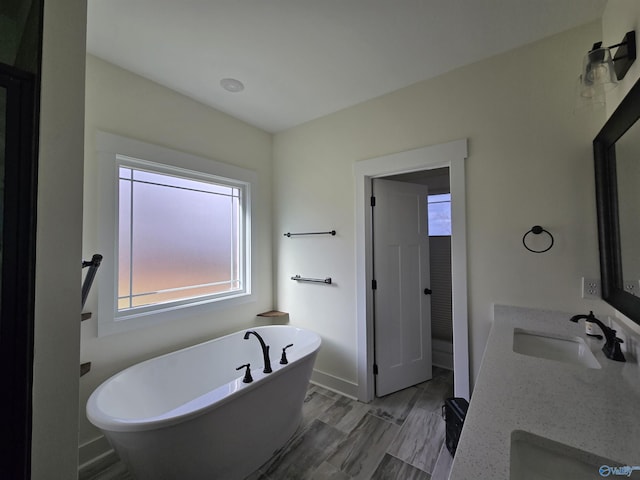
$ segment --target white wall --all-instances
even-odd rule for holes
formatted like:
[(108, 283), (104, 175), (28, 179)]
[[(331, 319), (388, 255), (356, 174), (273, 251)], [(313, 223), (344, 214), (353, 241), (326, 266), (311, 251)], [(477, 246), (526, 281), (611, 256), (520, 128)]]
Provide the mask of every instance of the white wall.
[(80, 336), (79, 311), (81, 279), (80, 274), (82, 219), (84, 67), (85, 57), (86, 2), (79, 0), (46, 0), (44, 10), (44, 21), (38, 181), (35, 323), (33, 397), (32, 458), (32, 480), (68, 480), (76, 477), (78, 453), (77, 447), (78, 427), (77, 419)]
[[(621, 42), (627, 31), (636, 30), (636, 47), (640, 49), (640, 3), (636, 0), (609, 0), (603, 14), (602, 23), (602, 36), (603, 46), (615, 45)], [(636, 60), (627, 73), (616, 88), (607, 93), (606, 104), (607, 116), (610, 116), (623, 98), (640, 77), (640, 60)]]
[[(159, 326), (97, 338), (97, 284), (93, 288), (84, 310), (94, 312), (94, 317), (82, 324), (81, 357), (82, 362), (92, 361), (92, 371), (80, 380), (80, 445), (84, 444), (99, 436), (98, 432), (86, 419), (84, 408), (89, 395), (103, 380), (125, 367), (154, 356), (263, 322), (255, 318), (256, 314), (272, 308), (273, 300), (271, 251), (271, 163), (272, 135), (90, 55), (87, 55), (86, 95), (83, 257), (88, 260), (97, 250), (97, 156), (95, 150), (95, 134), (98, 129), (246, 168), (258, 173), (255, 208), (252, 213), (254, 249), (252, 259), (255, 264), (253, 290), (257, 296), (254, 302), (203, 316), (186, 315), (183, 319)], [(101, 281), (99, 270), (95, 281)]]
[[(274, 142), (274, 229), (278, 308), (290, 312), (291, 322), (318, 331), (324, 339), (315, 368), (352, 386), (357, 382), (354, 226), (354, 183), (352, 169), (356, 161), (462, 138), (469, 138), (469, 157), (466, 162), (470, 340), (471, 376), (476, 377), (492, 320), (493, 302), (580, 312), (589, 311), (612, 312), (603, 302), (581, 299), (580, 277), (599, 277), (593, 168), (591, 141), (603, 122), (604, 112), (578, 117), (573, 114), (575, 85), (584, 53), (601, 35), (600, 22), (596, 22), (414, 85), (275, 135)], [(549, 253), (538, 255), (526, 251), (521, 242), (522, 235), (538, 223), (554, 233), (556, 244)], [(323, 229), (336, 228), (337, 237), (297, 240), (282, 238), (282, 232)], [(330, 276), (336, 281), (333, 287), (295, 284), (288, 278), (295, 273), (315, 277)]]

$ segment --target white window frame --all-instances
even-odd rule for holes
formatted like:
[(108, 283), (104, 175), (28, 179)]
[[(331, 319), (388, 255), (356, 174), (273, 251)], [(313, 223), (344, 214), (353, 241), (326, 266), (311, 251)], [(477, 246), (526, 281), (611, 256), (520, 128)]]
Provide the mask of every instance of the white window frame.
[[(98, 215), (98, 245), (103, 258), (98, 275), (98, 337), (151, 326), (188, 316), (205, 314), (218, 309), (231, 307), (255, 300), (252, 290), (251, 233), (251, 221), (252, 199), (257, 177), (255, 172), (239, 167), (98, 130), (96, 137), (96, 149), (98, 153), (99, 210)], [(200, 180), (222, 183), (240, 188), (242, 192), (243, 225), (241, 239), (243, 289), (199, 298), (180, 300), (135, 308), (124, 312), (118, 312), (117, 296), (118, 208), (119, 198), (118, 194), (119, 166), (124, 166)]]

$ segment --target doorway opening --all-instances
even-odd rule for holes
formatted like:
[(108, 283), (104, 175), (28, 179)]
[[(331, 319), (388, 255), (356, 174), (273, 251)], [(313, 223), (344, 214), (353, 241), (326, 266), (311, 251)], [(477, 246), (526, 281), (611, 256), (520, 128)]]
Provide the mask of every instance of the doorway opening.
[(449, 167), (444, 167), (384, 177), (382, 179), (426, 186), (428, 191), (427, 203), (428, 247), (430, 316), (431, 332), (432, 365), (453, 371), (453, 324), (451, 286), (452, 281), (451, 246), (451, 193), (449, 173)]
[(371, 192), (371, 179), (443, 168), (448, 168), (451, 199), (451, 280), (453, 343), (454, 395), (469, 399), (469, 371), (466, 250), (465, 163), (467, 156), (467, 139), (426, 147), (362, 161), (355, 164), (356, 198), (356, 298), (358, 337), (358, 400), (370, 402), (374, 396), (374, 330), (373, 309), (374, 302), (372, 286), (373, 274), (373, 255), (370, 202)]

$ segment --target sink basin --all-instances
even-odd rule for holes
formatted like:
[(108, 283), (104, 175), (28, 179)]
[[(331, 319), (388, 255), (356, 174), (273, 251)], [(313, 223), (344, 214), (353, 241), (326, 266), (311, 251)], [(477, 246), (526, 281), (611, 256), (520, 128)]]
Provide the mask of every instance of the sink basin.
[(514, 328), (513, 351), (520, 354), (596, 369), (602, 368), (596, 359), (584, 340), (579, 337), (565, 337)]
[[(608, 471), (613, 477), (613, 467), (625, 467), (619, 463), (579, 449), (536, 435), (520, 430), (514, 430), (511, 435), (510, 462), (510, 480), (560, 480), (575, 479), (586, 480), (597, 479), (601, 480)], [(639, 472), (630, 470), (631, 478), (638, 478)]]

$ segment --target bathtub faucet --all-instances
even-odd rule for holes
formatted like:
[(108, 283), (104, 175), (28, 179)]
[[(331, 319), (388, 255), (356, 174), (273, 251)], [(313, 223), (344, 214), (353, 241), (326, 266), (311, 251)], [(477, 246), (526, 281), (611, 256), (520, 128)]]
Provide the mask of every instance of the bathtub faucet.
[(265, 344), (265, 343), (261, 336), (255, 331), (247, 331), (244, 336), (244, 339), (247, 340), (251, 334), (255, 335), (259, 341), (261, 346), (264, 360), (264, 368), (263, 373), (271, 373), (272, 371), (270, 359), (269, 354), (269, 346)]

